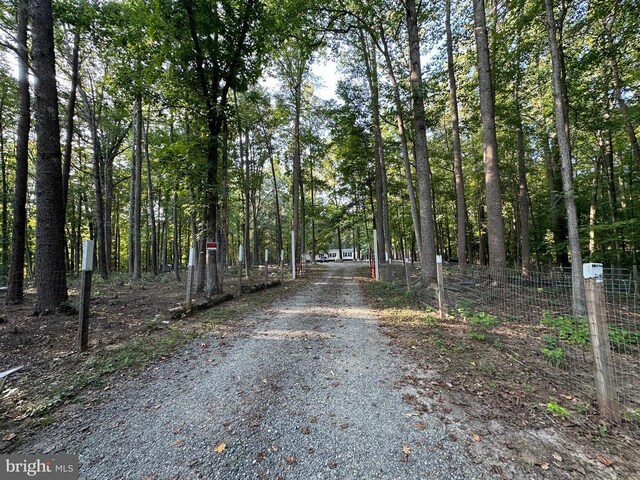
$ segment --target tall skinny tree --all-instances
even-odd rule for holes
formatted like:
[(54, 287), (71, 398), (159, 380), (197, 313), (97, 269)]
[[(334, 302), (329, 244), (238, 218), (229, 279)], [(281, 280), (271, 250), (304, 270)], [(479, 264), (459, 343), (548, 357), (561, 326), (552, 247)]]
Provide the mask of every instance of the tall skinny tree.
[(568, 106), (562, 38), (562, 23), (556, 24), (553, 0), (545, 0), (545, 5), (549, 47), (552, 61), (552, 78), (556, 132), (561, 161), (561, 171), (563, 191), (567, 216), (569, 244), (571, 257), (572, 298), (572, 307), (574, 315), (583, 315), (586, 311), (584, 287), (582, 275), (582, 260), (579, 237), (577, 213), (574, 194)]
[(23, 298), (26, 234), (26, 206), (28, 175), (28, 148), (30, 124), (30, 99), (28, 53), (27, 37), (28, 33), (28, 0), (19, 0), (17, 11), (17, 44), (19, 107), (19, 113), (17, 127), (16, 152), (16, 163), (11, 252), (8, 288), (6, 299), (7, 303), (21, 303)]
[(489, 267), (493, 274), (498, 275), (506, 268), (506, 252), (504, 238), (504, 230), (497, 142), (494, 109), (495, 99), (489, 50), (484, 0), (473, 0), (475, 41), (477, 54), (480, 107), (483, 142), (483, 154), (485, 170), (486, 203), (487, 207), (487, 225), (489, 257)]
[(37, 143), (36, 170), (36, 265), (37, 305), (39, 310), (43, 311), (56, 308), (59, 304), (67, 299), (67, 290), (65, 266), (65, 247), (60, 135), (54, 49), (52, 5), (51, 0), (33, 0), (31, 4), (32, 20), (32, 51), (34, 76), (39, 80), (35, 83), (35, 112)]
[(435, 257), (436, 253), (434, 220), (429, 159), (426, 137), (426, 125), (423, 92), (420, 51), (419, 28), (415, 0), (405, 0), (405, 9), (408, 34), (410, 60), (411, 64), (410, 79), (413, 107), (414, 144), (420, 206), (420, 217), (422, 249), (421, 247), (422, 281), (425, 287), (436, 279), (436, 268)]

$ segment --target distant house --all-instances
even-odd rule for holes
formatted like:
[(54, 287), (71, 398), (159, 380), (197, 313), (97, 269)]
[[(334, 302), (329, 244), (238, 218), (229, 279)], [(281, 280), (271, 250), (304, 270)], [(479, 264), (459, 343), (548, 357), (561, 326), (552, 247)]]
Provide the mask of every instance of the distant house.
[[(354, 253), (353, 248), (342, 248), (342, 261), (349, 261), (354, 260)], [(326, 261), (340, 261), (340, 254), (339, 256), (340, 250), (338, 249), (330, 249), (328, 252)]]

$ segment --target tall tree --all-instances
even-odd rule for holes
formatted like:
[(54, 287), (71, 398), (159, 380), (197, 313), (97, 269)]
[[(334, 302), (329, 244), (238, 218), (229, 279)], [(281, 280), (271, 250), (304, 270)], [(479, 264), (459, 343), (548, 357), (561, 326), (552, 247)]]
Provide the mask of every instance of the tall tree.
[(483, 154), (485, 170), (485, 179), (487, 214), (487, 226), (490, 269), (499, 276), (506, 267), (506, 257), (499, 166), (495, 119), (495, 98), (487, 32), (484, 0), (473, 0), (475, 41), (477, 55), (480, 108), (483, 142)]
[(27, 0), (19, 0), (17, 11), (17, 53), (19, 100), (19, 113), (17, 127), (16, 150), (16, 164), (11, 247), (11, 260), (9, 274), (8, 289), (6, 299), (7, 303), (21, 303), (23, 299), (27, 218), (26, 209), (28, 174), (28, 146), (31, 114), (30, 114), (29, 61), (28, 45), (27, 41), (29, 12)]
[[(574, 195), (573, 178), (567, 92), (566, 85), (562, 35), (563, 31), (563, 23), (556, 24), (553, 0), (545, 0), (546, 19), (547, 23), (548, 39), (552, 65), (552, 78), (556, 131), (561, 161), (561, 172), (568, 226), (568, 233), (571, 258), (572, 300), (572, 307), (575, 315), (583, 315), (586, 311), (585, 297), (582, 273), (582, 261), (578, 225), (578, 219)], [(561, 18), (565, 17), (563, 11)]]
[(421, 273), (424, 286), (428, 285), (436, 279), (435, 246), (435, 228), (431, 186), (431, 175), (426, 137), (426, 127), (420, 49), (419, 27), (415, 0), (406, 0), (404, 4), (408, 33), (410, 64), (411, 62), (410, 80), (413, 108), (414, 144), (420, 208), (422, 252), (421, 263)]
[(32, 43), (33, 73), (38, 80), (35, 85), (35, 113), (37, 140), (36, 173), (36, 282), (38, 294), (37, 303), (39, 309), (43, 311), (55, 308), (62, 302), (67, 300), (67, 292), (65, 258), (64, 214), (63, 209), (60, 132), (58, 113), (58, 99), (56, 79), (53, 32), (52, 0), (33, 0), (31, 4), (32, 22)]
[(454, 176), (456, 196), (456, 228), (457, 254), (459, 267), (463, 270), (467, 262), (466, 241), (466, 217), (467, 217), (464, 186), (464, 180), (462, 160), (457, 91), (457, 86), (455, 72), (455, 66), (453, 52), (453, 38), (451, 26), (451, 0), (446, 0), (445, 25), (447, 44), (447, 68), (449, 80), (450, 101), (453, 148), (454, 172)]

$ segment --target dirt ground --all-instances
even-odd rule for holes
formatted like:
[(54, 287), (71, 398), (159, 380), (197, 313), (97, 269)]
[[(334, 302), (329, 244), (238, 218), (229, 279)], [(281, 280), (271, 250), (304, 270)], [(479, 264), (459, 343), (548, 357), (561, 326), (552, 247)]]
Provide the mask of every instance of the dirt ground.
[[(610, 424), (598, 416), (596, 403), (584, 403), (584, 396), (576, 394), (576, 385), (582, 381), (589, 383), (591, 379), (580, 379), (575, 371), (559, 369), (550, 365), (540, 355), (541, 333), (530, 331), (539, 327), (515, 322), (499, 322), (482, 330), (461, 316), (448, 311), (444, 318), (439, 318), (435, 293), (407, 294), (404, 286), (370, 282), (367, 288), (371, 302), (378, 306), (381, 329), (389, 336), (391, 344), (412, 359), (418, 367), (402, 379), (401, 384), (419, 386), (414, 397), (406, 399), (420, 409), (432, 409), (434, 392), (446, 393), (452, 404), (434, 410), (436, 415), (448, 414), (452, 408), (464, 412), (482, 440), (475, 445), (484, 456), (495, 457), (495, 451), (508, 452), (505, 458), (516, 457), (531, 465), (532, 472), (560, 475), (576, 478), (638, 478), (640, 467), (636, 453), (640, 447), (640, 440), (633, 431)], [(494, 471), (509, 478), (503, 463), (496, 461)], [(426, 382), (421, 376), (421, 371), (438, 372)]]

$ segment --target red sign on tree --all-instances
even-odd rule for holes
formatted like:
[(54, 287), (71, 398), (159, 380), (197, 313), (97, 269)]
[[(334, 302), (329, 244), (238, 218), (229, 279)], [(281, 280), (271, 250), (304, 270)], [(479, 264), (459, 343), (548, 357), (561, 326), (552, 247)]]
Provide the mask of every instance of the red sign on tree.
[(217, 250), (218, 244), (217, 242), (207, 242), (206, 245), (207, 250)]

